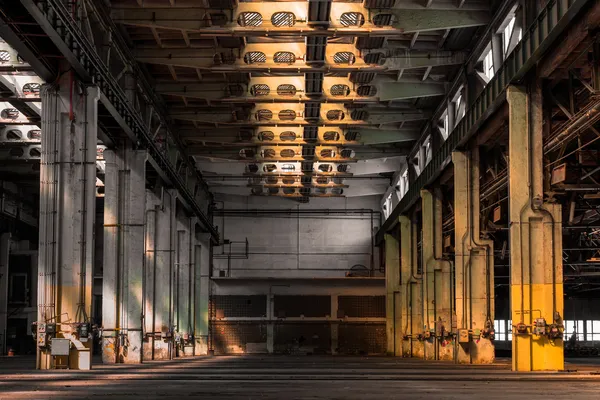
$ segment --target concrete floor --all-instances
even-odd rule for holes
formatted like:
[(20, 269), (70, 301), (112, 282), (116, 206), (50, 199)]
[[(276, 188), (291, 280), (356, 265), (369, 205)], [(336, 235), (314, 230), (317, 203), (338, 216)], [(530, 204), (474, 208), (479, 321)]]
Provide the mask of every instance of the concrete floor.
[(96, 364), (93, 371), (83, 372), (59, 371), (36, 371), (31, 369), (34, 360), (29, 357), (0, 358), (0, 399), (32, 399), (95, 398), (108, 399), (112, 398), (171, 399), (194, 398), (219, 399), (303, 399), (307, 400), (330, 399), (454, 399), (458, 400), (483, 399), (595, 399), (600, 397), (600, 363), (568, 364), (569, 370), (578, 370), (570, 373), (518, 374), (510, 372), (507, 361), (491, 366), (466, 366), (378, 357), (265, 356), (261, 357), (221, 357), (188, 359), (169, 362), (152, 362), (140, 366), (106, 365)]

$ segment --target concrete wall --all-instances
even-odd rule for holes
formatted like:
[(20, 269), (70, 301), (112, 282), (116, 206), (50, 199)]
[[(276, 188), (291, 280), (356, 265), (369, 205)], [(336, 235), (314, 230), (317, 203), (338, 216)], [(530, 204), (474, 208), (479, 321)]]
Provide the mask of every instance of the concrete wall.
[[(354, 265), (361, 265), (378, 273), (379, 269), (379, 260), (378, 249), (371, 246), (372, 234), (380, 227), (379, 214), (372, 214), (366, 210), (377, 210), (379, 206), (377, 196), (352, 199), (346, 198), (313, 199), (307, 204), (298, 204), (288, 199), (247, 197), (237, 202), (230, 198), (222, 204), (225, 210), (246, 210), (261, 209), (284, 210), (347, 210), (366, 209), (364, 214), (331, 215), (317, 214), (307, 215), (293, 214), (273, 214), (215, 217), (215, 222), (224, 238), (234, 242), (232, 246), (234, 256), (228, 258), (229, 250), (227, 246), (214, 248), (214, 274), (219, 277), (220, 271), (225, 271), (225, 276), (238, 278), (243, 277), (285, 277), (308, 278), (343, 277)], [(248, 258), (237, 258), (243, 250), (243, 241), (248, 240)]]
[[(369, 210), (378, 210), (379, 197), (313, 199), (307, 204), (300, 204), (289, 199), (228, 196), (217, 203), (219, 208), (242, 213), (234, 215), (216, 216), (215, 221), (224, 239), (232, 241), (232, 253), (227, 246), (213, 248), (213, 277), (211, 281), (210, 348), (218, 354), (235, 353), (381, 353), (385, 351), (385, 285), (380, 266), (378, 249), (372, 247), (372, 236), (380, 225), (379, 214), (372, 214)], [(347, 304), (350, 296), (353, 308), (349, 312), (340, 309), (339, 298)], [(369, 316), (369, 304), (379, 304), (377, 312)], [(334, 210), (338, 213), (323, 214), (321, 210)], [(364, 276), (351, 278), (347, 273)]]

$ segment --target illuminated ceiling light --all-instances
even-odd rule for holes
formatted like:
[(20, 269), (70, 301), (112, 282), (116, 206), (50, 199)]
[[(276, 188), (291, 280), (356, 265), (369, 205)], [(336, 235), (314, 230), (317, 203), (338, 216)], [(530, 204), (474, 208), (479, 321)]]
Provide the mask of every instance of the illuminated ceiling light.
[(283, 164), (281, 168), (283, 172), (291, 172), (295, 171), (296, 168), (294, 164)]
[(351, 52), (338, 52), (334, 54), (333, 59), (334, 63), (339, 64), (354, 64), (355, 60), (355, 55)]
[(0, 118), (7, 120), (14, 120), (18, 119), (20, 114), (18, 110), (14, 108), (4, 108), (0, 113)]
[(268, 85), (264, 84), (256, 84), (251, 86), (250, 92), (252, 96), (265, 96), (269, 95), (270, 91), (270, 89)]
[(333, 168), (334, 167), (330, 164), (320, 164), (318, 168), (320, 172), (332, 172)]
[(296, 154), (294, 150), (290, 149), (284, 149), (280, 151), (280, 156), (283, 158), (293, 158)]
[(257, 27), (262, 25), (263, 20), (261, 14), (257, 12), (241, 12), (238, 18), (238, 25), (245, 27)]
[(270, 141), (274, 140), (274, 133), (271, 131), (263, 131), (258, 134), (258, 139), (261, 141)]
[(331, 110), (326, 113), (326, 118), (331, 121), (338, 120), (343, 120), (345, 116), (344, 112), (341, 110)]
[(335, 157), (335, 151), (332, 149), (324, 149), (320, 151), (320, 157), (325, 158), (331, 158)]
[(297, 90), (295, 86), (291, 84), (282, 84), (277, 87), (277, 94), (283, 96), (292, 96), (296, 94)]
[(291, 131), (283, 131), (279, 136), (280, 140), (283, 141), (295, 141), (297, 136), (295, 132)]
[(348, 96), (350, 93), (350, 89), (348, 85), (342, 84), (336, 84), (331, 87), (330, 92), (332, 96)]
[(261, 157), (266, 158), (274, 158), (276, 155), (276, 153), (274, 149), (265, 149), (261, 150)]
[(259, 121), (268, 121), (272, 119), (273, 115), (272, 111), (265, 109), (261, 109), (256, 112), (256, 119)]
[(294, 53), (286, 51), (280, 51), (275, 53), (273, 57), (273, 61), (278, 64), (294, 64), (296, 61), (296, 57)]
[(28, 96), (36, 96), (40, 94), (41, 84), (32, 82), (31, 83), (27, 83), (23, 86), (22, 91), (23, 91), (23, 95)]
[(339, 133), (335, 131), (326, 131), (323, 135), (323, 139), (326, 141), (338, 141), (340, 137)]
[(5, 63), (9, 62), (11, 57), (9, 52), (5, 50), (0, 50), (0, 63)]
[(291, 121), (296, 119), (296, 112), (293, 110), (287, 109), (285, 110), (281, 110), (278, 114), (279, 119), (283, 121)]
[(247, 52), (244, 56), (244, 61), (246, 64), (250, 64), (265, 63), (266, 61), (266, 57), (265, 53), (258, 51), (250, 51), (252, 52)]
[(263, 171), (269, 173), (273, 172), (277, 170), (277, 165), (275, 164), (265, 164), (263, 167)]
[(356, 12), (345, 12), (341, 15), (340, 20), (340, 24), (347, 27), (352, 26), (358, 26), (358, 27), (363, 25), (365, 21), (365, 19), (362, 13)]
[(271, 19), (271, 23), (276, 27), (290, 27), (294, 26), (296, 22), (296, 18), (294, 13), (290, 12), (277, 12), (272, 15)]

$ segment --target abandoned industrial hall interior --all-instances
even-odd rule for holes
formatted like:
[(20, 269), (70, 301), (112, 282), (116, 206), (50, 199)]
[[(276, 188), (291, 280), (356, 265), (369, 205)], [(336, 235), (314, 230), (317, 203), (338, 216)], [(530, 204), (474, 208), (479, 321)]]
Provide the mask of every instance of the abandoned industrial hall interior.
[(600, 0), (0, 0), (0, 399), (122, 398), (317, 399), (593, 399), (600, 399)]

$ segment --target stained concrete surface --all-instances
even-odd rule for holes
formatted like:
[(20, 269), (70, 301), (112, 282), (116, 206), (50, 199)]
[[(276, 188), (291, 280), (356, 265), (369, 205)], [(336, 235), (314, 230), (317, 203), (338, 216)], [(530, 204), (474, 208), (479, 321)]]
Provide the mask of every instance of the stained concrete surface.
[(568, 364), (568, 369), (574, 372), (521, 374), (510, 372), (508, 360), (489, 366), (461, 366), (445, 363), (379, 357), (263, 356), (191, 358), (173, 361), (151, 362), (136, 366), (95, 364), (93, 371), (37, 371), (32, 369), (35, 360), (30, 357), (0, 358), (0, 399), (116, 399), (120, 398), (165, 399), (199, 398), (208, 399), (294, 399), (310, 400), (329, 399), (450, 399), (454, 400), (487, 399), (600, 399), (600, 364), (589, 361), (585, 364)]

